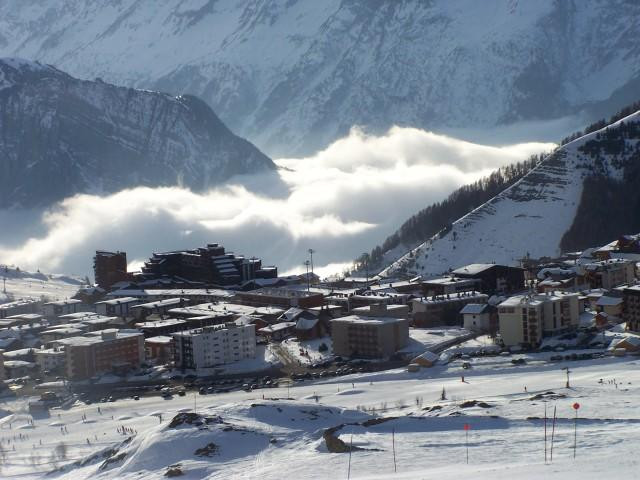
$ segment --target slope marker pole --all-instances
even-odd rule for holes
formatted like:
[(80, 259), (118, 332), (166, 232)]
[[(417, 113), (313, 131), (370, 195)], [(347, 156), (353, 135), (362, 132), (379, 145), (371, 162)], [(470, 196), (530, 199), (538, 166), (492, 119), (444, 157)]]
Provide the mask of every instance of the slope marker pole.
[(556, 410), (557, 406), (554, 405), (554, 409), (552, 427), (551, 441), (550, 456), (550, 461), (552, 464), (553, 458), (553, 452), (554, 440), (556, 421)]
[(547, 403), (545, 402), (544, 423), (544, 457), (545, 465), (547, 462)]
[(348, 473), (347, 480), (349, 480), (350, 479), (351, 463), (352, 450), (353, 440), (353, 434), (351, 434), (350, 443), (349, 454), (348, 469)]
[(392, 431), (392, 441), (393, 457), (394, 469), (394, 473), (397, 473), (396, 455), (395, 446), (395, 428), (393, 428)]

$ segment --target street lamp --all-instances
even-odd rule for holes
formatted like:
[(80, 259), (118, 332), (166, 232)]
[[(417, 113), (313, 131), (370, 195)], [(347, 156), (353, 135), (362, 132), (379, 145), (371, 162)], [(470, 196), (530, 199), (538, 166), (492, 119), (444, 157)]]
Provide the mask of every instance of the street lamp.
[(310, 255), (310, 259), (311, 273), (313, 274), (314, 269), (313, 260), (313, 254), (317, 252), (311, 248), (307, 250)]
[(304, 263), (306, 267), (307, 288), (307, 290), (308, 292), (310, 288), (309, 279), (309, 271), (310, 261), (308, 260), (307, 259)]

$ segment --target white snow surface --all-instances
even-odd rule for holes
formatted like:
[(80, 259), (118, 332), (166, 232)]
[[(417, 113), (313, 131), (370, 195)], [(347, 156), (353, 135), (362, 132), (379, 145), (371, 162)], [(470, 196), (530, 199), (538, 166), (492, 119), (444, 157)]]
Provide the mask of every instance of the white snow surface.
[[(76, 294), (82, 283), (80, 278), (58, 274), (45, 274), (38, 272), (32, 272), (16, 270), (14, 267), (6, 267), (0, 264), (0, 304), (15, 300), (30, 298), (39, 299), (44, 297), (49, 301), (70, 299)], [(6, 293), (1, 290), (6, 287)]]
[[(0, 434), (7, 456), (2, 466), (2, 478), (119, 479), (161, 479), (170, 465), (180, 465), (187, 478), (233, 479), (238, 478), (280, 479), (286, 477), (302, 479), (346, 478), (349, 461), (347, 453), (328, 453), (322, 434), (324, 429), (351, 422), (335, 433), (340, 439), (363, 449), (351, 454), (351, 479), (399, 478), (404, 479), (426, 478), (569, 479), (632, 478), (640, 463), (633, 451), (640, 438), (638, 410), (634, 407), (640, 400), (640, 372), (638, 359), (608, 357), (587, 361), (547, 362), (549, 354), (527, 354), (525, 365), (512, 366), (510, 357), (481, 357), (472, 359), (472, 369), (462, 370), (462, 360), (408, 374), (404, 369), (336, 378), (324, 381), (298, 383), (289, 389), (279, 388), (195, 397), (191, 395), (164, 400), (158, 396), (100, 404), (101, 414), (95, 404), (87, 405), (78, 402), (69, 409), (52, 409), (49, 417), (28, 415), (25, 400), (5, 400), (0, 406), (11, 413), (0, 420)], [(556, 407), (558, 420), (555, 428), (553, 463), (544, 463), (544, 413), (551, 417)], [(168, 427), (176, 413), (194, 411), (194, 401), (198, 413), (215, 419), (209, 425)], [(218, 448), (209, 457), (195, 456), (195, 451), (213, 442)], [(575, 402), (579, 403), (576, 459), (573, 459)], [(360, 422), (381, 417), (394, 417), (386, 422), (366, 427)], [(55, 447), (64, 443), (67, 458), (52, 459)], [(466, 461), (464, 424), (469, 424), (469, 465)], [(112, 458), (122, 457), (105, 464), (102, 453), (112, 448), (118, 449)], [(395, 436), (397, 475), (393, 473), (392, 430)], [(571, 368), (571, 388), (565, 388), (565, 365)], [(486, 402), (486, 406), (465, 406), (464, 401)], [(125, 426), (133, 433), (121, 434), (116, 429)], [(33, 428), (21, 429), (33, 419)], [(548, 422), (548, 448), (552, 420)], [(439, 399), (444, 387), (447, 399)], [(60, 470), (48, 475), (57, 466)]]

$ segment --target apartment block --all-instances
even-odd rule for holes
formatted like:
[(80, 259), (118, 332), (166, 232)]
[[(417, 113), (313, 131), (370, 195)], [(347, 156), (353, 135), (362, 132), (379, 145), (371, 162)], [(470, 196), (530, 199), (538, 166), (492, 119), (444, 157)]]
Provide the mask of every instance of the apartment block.
[(627, 331), (640, 332), (640, 285), (635, 285), (635, 286), (624, 288), (622, 292), (623, 294), (623, 310), (622, 317), (626, 324)]
[(93, 332), (84, 336), (79, 336), (58, 340), (58, 345), (64, 345), (66, 354), (66, 371), (68, 379), (77, 380), (86, 379), (96, 375), (111, 372), (123, 372), (139, 368), (144, 359), (144, 338), (142, 333), (136, 330), (124, 330), (108, 329), (97, 332)]
[(608, 290), (620, 285), (632, 282), (635, 278), (635, 262), (627, 259), (615, 258), (617, 259), (611, 259), (599, 261), (583, 265), (584, 279), (592, 289), (601, 288)]
[(227, 324), (216, 325), (173, 333), (176, 368), (191, 369), (204, 368), (231, 363), (241, 360), (255, 357), (256, 349), (256, 343), (255, 326), (251, 324), (247, 325), (238, 325), (234, 323), (225, 323)]
[(577, 328), (579, 320), (579, 293), (569, 293), (555, 292), (544, 294), (520, 295), (511, 297), (503, 302), (498, 306), (499, 326), (499, 331), (505, 346), (521, 346), (533, 348), (538, 347), (544, 337), (559, 334)]
[(407, 345), (409, 338), (409, 320), (405, 318), (377, 317), (368, 317), (356, 315), (348, 316), (331, 320), (331, 330), (333, 345), (333, 352), (337, 355), (349, 357), (376, 358), (384, 358), (390, 356)]

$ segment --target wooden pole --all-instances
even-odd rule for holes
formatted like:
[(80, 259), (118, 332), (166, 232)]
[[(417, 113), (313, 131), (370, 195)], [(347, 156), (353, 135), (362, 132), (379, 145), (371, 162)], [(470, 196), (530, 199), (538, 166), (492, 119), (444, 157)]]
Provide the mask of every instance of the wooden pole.
[(353, 434), (351, 434), (350, 445), (349, 452), (348, 471), (348, 475), (347, 480), (351, 479), (350, 478), (351, 464), (352, 446), (353, 438)]
[(466, 462), (468, 465), (469, 461), (469, 456), (468, 433), (468, 429), (465, 430), (466, 436)]
[(395, 430), (393, 427), (392, 432), (392, 441), (393, 457), (394, 469), (394, 473), (397, 473), (396, 453), (395, 448)]
[(545, 465), (547, 462), (547, 405), (545, 402), (544, 422), (544, 457)]
[(555, 405), (554, 407), (553, 419), (552, 426), (551, 441), (550, 456), (550, 460), (552, 463), (553, 459), (553, 451), (554, 439), (556, 420), (556, 411), (557, 407)]
[(577, 427), (578, 411), (579, 410), (575, 409), (574, 429), (574, 449), (573, 456), (574, 460), (576, 458), (577, 442)]

